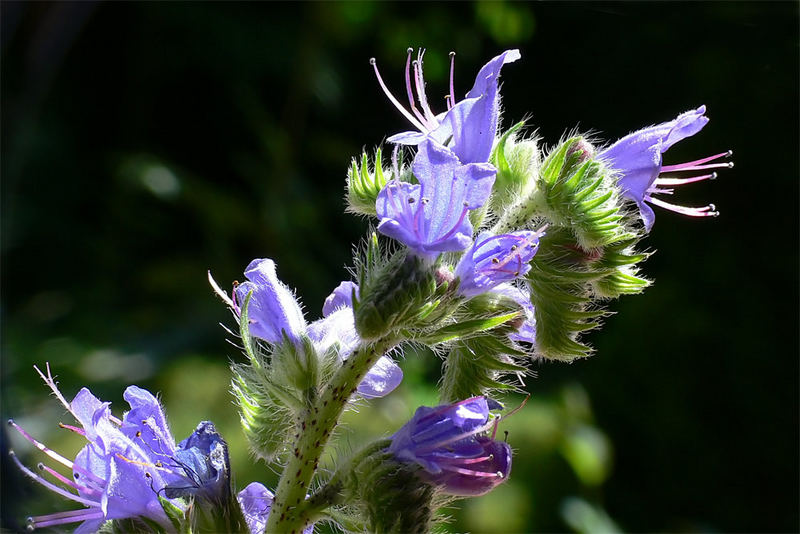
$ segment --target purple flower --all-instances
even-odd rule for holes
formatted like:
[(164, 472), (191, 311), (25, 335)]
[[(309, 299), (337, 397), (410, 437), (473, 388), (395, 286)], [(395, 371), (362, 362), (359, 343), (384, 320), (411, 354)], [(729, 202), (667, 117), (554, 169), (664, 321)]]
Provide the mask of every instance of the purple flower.
[(512, 299), (523, 309), (523, 316), (519, 321), (519, 325), (516, 332), (509, 335), (512, 340), (534, 344), (536, 340), (536, 324), (533, 305), (528, 294), (518, 287), (508, 283), (494, 287), (491, 292), (503, 295)]
[(413, 184), (391, 180), (379, 194), (376, 203), (376, 211), (380, 221), (378, 228), (380, 232), (405, 244), (422, 257), (435, 258), (440, 252), (465, 250), (472, 242), (472, 226), (467, 216), (468, 212), (483, 205), (490, 195), (496, 171), (489, 163), (471, 163), (463, 166), (452, 152), (431, 140), (427, 140), (421, 143), (412, 167), (419, 184)]
[[(257, 482), (252, 482), (247, 486), (238, 494), (238, 498), (242, 511), (251, 534), (264, 534), (268, 518), (274, 498), (274, 494), (262, 484)], [(303, 534), (311, 534), (313, 531), (313, 524), (303, 530)]]
[(440, 487), (444, 493), (463, 496), (475, 496), (485, 494), (508, 478), (511, 467), (511, 449), (507, 443), (496, 441), (485, 434), (494, 426), (489, 420), (490, 407), (486, 398), (478, 396), (449, 405), (444, 405), (433, 408), (424, 406), (417, 409), (412, 419), (392, 436), (392, 442), (388, 449), (399, 461), (415, 463), (422, 468), (421, 475), (430, 482)]
[(530, 269), (529, 263), (538, 250), (540, 237), (544, 234), (544, 228), (538, 231), (519, 231), (507, 234), (491, 235), (486, 232), (479, 235), (471, 249), (467, 251), (456, 266), (455, 275), (460, 279), (459, 292), (466, 297), (471, 297), (485, 292), (505, 282), (511, 281), (525, 275)]
[(251, 335), (272, 343), (281, 343), (285, 336), (295, 344), (299, 344), (300, 339), (305, 332), (306, 324), (301, 308), (290, 289), (277, 279), (275, 262), (270, 259), (255, 259), (246, 267), (245, 276), (250, 280), (235, 287), (235, 309), (238, 314), (248, 294), (253, 292), (248, 309), (249, 327)]
[[(427, 138), (431, 138), (451, 149), (462, 163), (488, 162), (497, 130), (500, 106), (499, 102), (498, 81), (501, 68), (504, 64), (514, 62), (521, 57), (518, 50), (508, 50), (492, 59), (479, 71), (472, 88), (463, 100), (456, 102), (453, 80), (455, 54), (451, 52), (450, 93), (447, 97), (448, 111), (437, 115), (431, 110), (426, 97), (423, 70), (423, 59), (424, 51), (420, 51), (416, 61), (410, 60), (413, 50), (409, 47), (406, 68), (406, 91), (411, 111), (406, 110), (389, 91), (379, 74), (375, 60), (371, 60), (380, 85), (390, 100), (418, 130), (399, 133), (389, 138), (389, 142), (408, 145), (417, 145)], [(415, 90), (420, 109), (416, 105), (411, 80), (412, 65)]]
[[(61, 483), (63, 488), (26, 468), (12, 453), (12, 458), (24, 473), (53, 492), (85, 506), (83, 509), (30, 518), (30, 525), (35, 528), (82, 522), (75, 532), (82, 533), (95, 532), (107, 519), (148, 518), (169, 529), (171, 525), (158, 499), (158, 492), (167, 486), (168, 481), (180, 479), (180, 474), (171, 471), (166, 462), (174, 451), (174, 444), (161, 409), (154, 397), (144, 390), (131, 385), (125, 392), (125, 399), (131, 401), (132, 410), (121, 421), (110, 414), (109, 403), (102, 402), (84, 387), (69, 404), (57, 388), (48, 367), (47, 377), (39, 373), (56, 396), (82, 427), (62, 426), (86, 437), (87, 443), (72, 462), (37, 441), (13, 421), (8, 422), (29, 441), (51, 458), (72, 470), (73, 479), (69, 479), (45, 464), (39, 464), (40, 470)], [(181, 501), (173, 501), (174, 506), (183, 507)]]
[[(598, 157), (620, 173), (619, 184), (624, 196), (634, 201), (638, 206), (647, 231), (651, 229), (656, 216), (647, 202), (681, 214), (696, 217), (718, 216), (718, 212), (713, 204), (702, 207), (687, 207), (671, 204), (653, 195), (659, 194), (672, 194), (673, 190), (669, 186), (678, 186), (717, 177), (715, 172), (707, 173), (708, 169), (733, 167), (733, 163), (709, 163), (733, 154), (729, 151), (686, 163), (666, 166), (662, 165), (662, 156), (674, 143), (698, 133), (710, 120), (704, 116), (706, 109), (704, 105), (694, 110), (687, 111), (671, 121), (639, 130), (624, 137), (600, 153)], [(665, 174), (691, 172), (703, 171), (699, 174), (681, 177), (663, 176)]]
[[(308, 334), (314, 345), (317, 352), (321, 355), (335, 347), (341, 360), (347, 359), (358, 346), (361, 341), (355, 328), (352, 300), (353, 292), (358, 297), (359, 287), (352, 282), (342, 282), (326, 300), (323, 309), (323, 318), (310, 324), (308, 328)], [(402, 369), (388, 356), (384, 355), (373, 365), (357, 388), (358, 392), (366, 398), (383, 397), (395, 389), (403, 379)]]

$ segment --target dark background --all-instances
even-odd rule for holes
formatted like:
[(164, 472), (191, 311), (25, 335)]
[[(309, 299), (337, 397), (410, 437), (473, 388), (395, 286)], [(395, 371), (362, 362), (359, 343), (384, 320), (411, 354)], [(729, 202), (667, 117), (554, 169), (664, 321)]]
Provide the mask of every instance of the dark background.
[[(798, 3), (479, 3), (473, 4), (311, 3), (2, 3), (2, 411), (66, 454), (75, 454), (80, 442), (56, 428), (65, 415), (30, 367), (50, 362), (68, 399), (84, 384), (122, 413), (122, 389), (131, 382), (160, 392), (179, 440), (201, 419), (215, 419), (230, 443), (238, 487), (257, 479), (274, 486), (275, 474), (248, 459), (228, 391), (227, 361), (240, 358), (217, 323), (232, 324), (226, 310), (207, 288), (206, 269), (226, 288), (254, 256), (276, 258), (280, 277), (300, 294), (310, 319), (318, 316), (322, 300), (346, 273), (352, 243), (363, 235), (368, 222), (343, 214), (343, 184), (349, 159), (408, 126), (379, 90), (367, 60), (374, 55), (394, 93), (401, 96), (406, 47), (425, 46), (428, 95), (445, 94), (448, 51), (457, 50), (456, 93), (466, 92), (481, 64), (505, 48), (520, 47), (523, 59), (503, 69), (505, 126), (526, 116), (549, 147), (574, 127), (608, 141), (705, 103), (712, 120), (702, 133), (670, 149), (665, 162), (674, 164), (733, 148), (736, 167), (715, 181), (682, 188), (675, 202), (693, 206), (714, 202), (723, 215), (714, 220), (692, 220), (658, 209), (644, 272), (656, 282), (646, 293), (609, 304), (617, 314), (589, 336), (597, 355), (573, 364), (537, 364), (538, 378), (528, 381), (532, 402), (508, 423), (516, 453), (512, 481), (486, 497), (463, 503), (451, 530), (609, 531), (614, 523), (626, 531), (783, 532), (798, 531)], [(400, 392), (375, 406), (391, 424), (368, 431), (373, 436), (394, 430), (420, 401), (432, 402), (439, 363), (433, 356), (408, 354), (402, 365), (408, 377)], [(11, 470), (3, 458), (2, 525), (19, 530), (25, 516), (73, 508)], [(12, 444), (22, 454), (32, 450), (13, 435)]]

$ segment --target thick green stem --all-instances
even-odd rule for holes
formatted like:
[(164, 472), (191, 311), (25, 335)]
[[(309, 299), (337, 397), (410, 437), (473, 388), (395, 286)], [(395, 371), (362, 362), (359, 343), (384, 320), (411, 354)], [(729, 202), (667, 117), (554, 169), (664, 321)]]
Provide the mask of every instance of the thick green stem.
[(396, 340), (383, 338), (372, 342), (364, 342), (343, 364), (333, 377), (326, 388), (311, 405), (297, 425), (295, 437), (295, 446), (283, 471), (274, 498), (266, 527), (266, 532), (289, 532), (298, 534), (309, 525), (310, 517), (309, 510), (305, 502), (311, 480), (318, 466), (319, 459), (350, 397), (356, 392), (356, 388), (372, 365), (389, 349), (396, 344)]

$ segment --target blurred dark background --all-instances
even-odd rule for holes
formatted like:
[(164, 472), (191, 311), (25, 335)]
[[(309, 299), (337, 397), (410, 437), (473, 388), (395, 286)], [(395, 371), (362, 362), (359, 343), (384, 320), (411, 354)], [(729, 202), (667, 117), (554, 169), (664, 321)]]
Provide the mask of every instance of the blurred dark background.
[[(646, 246), (657, 252), (643, 267), (656, 284), (643, 294), (610, 303), (616, 314), (589, 336), (597, 355), (570, 365), (537, 363), (538, 377), (527, 382), (533, 399), (505, 425), (517, 454), (511, 481), (486, 497), (459, 504), (451, 531), (548, 531), (795, 532), (798, 528), (798, 3), (333, 3), (3, 3), (2, 8), (2, 412), (65, 454), (75, 454), (81, 442), (56, 426), (66, 416), (31, 368), (49, 361), (68, 399), (84, 384), (121, 414), (123, 388), (132, 382), (160, 393), (176, 436), (182, 440), (201, 419), (214, 419), (230, 443), (238, 487), (257, 479), (274, 487), (276, 474), (248, 458), (228, 389), (228, 361), (241, 358), (217, 323), (232, 324), (231, 316), (208, 289), (206, 270), (227, 288), (253, 257), (276, 258), (281, 279), (298, 290), (310, 320), (319, 316), (322, 300), (345, 275), (353, 243), (364, 234), (368, 222), (343, 214), (343, 181), (350, 158), (407, 126), (379, 89), (367, 60), (377, 56), (383, 77), (400, 96), (406, 47), (425, 47), (429, 95), (445, 94), (448, 52), (456, 50), (456, 92), (466, 92), (481, 64), (505, 48), (520, 47), (524, 59), (503, 69), (505, 126), (527, 116), (550, 147), (569, 129), (594, 132), (608, 141), (705, 103), (712, 121), (701, 134), (670, 149), (665, 162), (674, 164), (733, 148), (736, 167), (715, 181), (681, 189), (677, 202), (691, 206), (714, 202), (723, 214), (714, 220), (692, 220), (661, 210)], [(440, 362), (432, 355), (408, 353), (403, 363), (407, 378), (399, 392), (347, 418), (354, 440), (395, 430), (421, 402), (433, 403)], [(73, 508), (11, 469), (3, 455), (2, 526), (20, 531), (26, 516)], [(4, 435), (30, 466), (43, 459), (16, 436)]]

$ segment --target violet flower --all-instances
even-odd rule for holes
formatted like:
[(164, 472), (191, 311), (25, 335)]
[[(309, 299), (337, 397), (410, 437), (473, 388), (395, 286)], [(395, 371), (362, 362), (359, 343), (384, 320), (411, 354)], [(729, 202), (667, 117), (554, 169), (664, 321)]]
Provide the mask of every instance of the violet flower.
[[(310, 324), (308, 328), (308, 334), (319, 354), (323, 354), (336, 346), (338, 357), (342, 360), (347, 359), (358, 346), (361, 341), (355, 328), (352, 298), (354, 293), (357, 298), (359, 291), (358, 285), (347, 281), (341, 283), (325, 301), (323, 308), (323, 318)], [(403, 373), (399, 366), (388, 356), (384, 355), (377, 360), (357, 387), (358, 392), (366, 398), (383, 397), (395, 389), (403, 379)]]
[[(264, 534), (268, 518), (274, 498), (274, 494), (262, 484), (258, 482), (252, 482), (238, 493), (238, 500), (247, 524), (251, 534)], [(313, 531), (313, 523), (303, 530), (303, 534), (311, 534)]]
[(536, 324), (534, 310), (529, 294), (518, 287), (509, 283), (504, 283), (493, 288), (491, 292), (503, 295), (514, 300), (523, 309), (523, 316), (515, 324), (517, 331), (509, 335), (512, 340), (525, 343), (535, 344), (536, 338)]
[(495, 425), (489, 419), (490, 405), (486, 398), (478, 396), (452, 404), (435, 407), (421, 407), (417, 409), (412, 419), (392, 436), (392, 442), (388, 449), (398, 460), (419, 465), (421, 476), (432, 484), (439, 486), (444, 493), (461, 496), (475, 496), (485, 494), (508, 478), (511, 467), (511, 449), (507, 443), (497, 441), (485, 434)]
[[(730, 168), (734, 163), (709, 163), (721, 158), (731, 156), (733, 152), (729, 151), (697, 160), (680, 164), (666, 166), (662, 164), (662, 155), (676, 142), (696, 134), (708, 123), (709, 119), (704, 115), (706, 110), (705, 105), (686, 112), (671, 121), (645, 128), (622, 138), (599, 154), (598, 158), (606, 161), (609, 166), (617, 170), (621, 174), (618, 182), (624, 196), (634, 201), (638, 206), (647, 231), (651, 229), (656, 216), (648, 203), (685, 215), (695, 217), (717, 216), (718, 212), (713, 204), (702, 207), (684, 207), (667, 202), (653, 195), (666, 195), (674, 193), (670, 187), (716, 178), (716, 172), (705, 172), (715, 168)], [(678, 177), (664, 176), (664, 174), (691, 172), (702, 171), (692, 176)]]
[(462, 166), (457, 157), (448, 149), (429, 139), (421, 143), (412, 166), (413, 172), (420, 184), (414, 184), (392, 180), (379, 193), (376, 203), (376, 211), (380, 221), (378, 227), (380, 232), (405, 244), (423, 258), (434, 259), (440, 252), (464, 250), (472, 243), (472, 226), (467, 216), (468, 211), (481, 207), (490, 195), (496, 172), (495, 168), (487, 163), (472, 163)]
[[(69, 404), (57, 388), (48, 366), (46, 376), (36, 369), (56, 396), (82, 426), (61, 425), (85, 437), (87, 442), (72, 462), (36, 440), (12, 420), (8, 422), (27, 440), (52, 459), (72, 470), (73, 478), (69, 479), (47, 465), (39, 464), (39, 469), (62, 484), (56, 484), (35, 473), (23, 465), (12, 452), (12, 459), (25, 474), (55, 493), (80, 504), (86, 508), (29, 518), (29, 527), (38, 528), (81, 522), (75, 533), (96, 532), (105, 521), (114, 519), (147, 518), (170, 530), (171, 524), (159, 501), (158, 492), (167, 486), (168, 481), (180, 480), (182, 474), (169, 468), (165, 462), (174, 452), (174, 444), (161, 409), (154, 397), (144, 390), (131, 385), (125, 392), (125, 397), (131, 404), (132, 409), (121, 421), (112, 415), (107, 402), (102, 402), (84, 387)], [(172, 501), (179, 509), (184, 506), (180, 501)]]
[(291, 290), (277, 278), (275, 261), (269, 259), (254, 259), (244, 271), (248, 281), (240, 284), (234, 289), (234, 299), (235, 310), (238, 314), (248, 294), (252, 292), (248, 310), (249, 327), (251, 335), (272, 343), (281, 343), (285, 336), (296, 345), (300, 343), (300, 339), (305, 333), (306, 324), (302, 310)]
[(464, 254), (455, 269), (455, 276), (460, 279), (459, 292), (466, 297), (471, 297), (485, 292), (501, 284), (524, 276), (530, 269), (529, 263), (538, 250), (540, 237), (544, 234), (544, 227), (538, 231), (518, 231), (507, 234), (491, 235), (487, 232), (480, 234), (473, 244), (472, 248)]
[[(499, 103), (498, 82), (500, 71), (504, 64), (514, 62), (521, 57), (518, 50), (508, 50), (492, 59), (479, 71), (472, 88), (463, 100), (456, 102), (454, 86), (454, 59), (455, 53), (451, 52), (450, 92), (447, 96), (448, 111), (438, 114), (433, 113), (427, 101), (423, 71), (423, 59), (424, 51), (420, 51), (416, 60), (410, 60), (413, 50), (408, 48), (405, 78), (407, 95), (411, 111), (404, 108), (388, 89), (381, 77), (374, 58), (370, 60), (380, 85), (389, 99), (418, 130), (399, 133), (390, 137), (389, 142), (407, 145), (417, 145), (427, 138), (431, 138), (451, 149), (462, 163), (488, 162), (497, 130), (500, 107)], [(419, 109), (416, 104), (411, 79), (412, 66), (414, 83)]]

